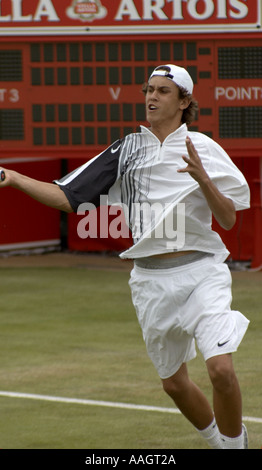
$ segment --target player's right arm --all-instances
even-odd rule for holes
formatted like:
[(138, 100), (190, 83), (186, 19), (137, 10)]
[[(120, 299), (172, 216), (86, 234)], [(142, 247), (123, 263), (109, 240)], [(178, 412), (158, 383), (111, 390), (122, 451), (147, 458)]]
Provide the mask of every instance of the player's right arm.
[(4, 170), (5, 176), (4, 180), (0, 179), (0, 187), (10, 186), (23, 192), (32, 198), (43, 204), (56, 209), (67, 212), (77, 212), (79, 205), (85, 202), (94, 204), (97, 208), (100, 204), (100, 195), (107, 195), (110, 189), (117, 179), (119, 171), (119, 162), (121, 151), (122, 141), (118, 140), (98, 155), (89, 160), (78, 168), (62, 178), (51, 183), (42, 182), (23, 175), (15, 171), (2, 168), (0, 170)]
[(0, 188), (9, 186), (19, 190), (23, 192), (32, 198), (43, 204), (56, 209), (67, 212), (72, 212), (73, 210), (64, 192), (60, 188), (59, 186), (52, 183), (48, 183), (40, 181), (34, 179), (21, 174), (13, 170), (3, 169), (5, 173), (5, 179), (0, 184)]

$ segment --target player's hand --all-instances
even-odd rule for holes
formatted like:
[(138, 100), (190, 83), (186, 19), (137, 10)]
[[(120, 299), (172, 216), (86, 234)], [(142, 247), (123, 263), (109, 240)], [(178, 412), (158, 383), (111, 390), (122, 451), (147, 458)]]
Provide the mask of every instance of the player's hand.
[(208, 178), (208, 176), (203, 166), (200, 158), (190, 138), (188, 136), (186, 139), (186, 144), (188, 152), (188, 156), (182, 156), (182, 157), (186, 164), (187, 162), (187, 166), (178, 170), (176, 170), (180, 173), (189, 173), (191, 177), (197, 181), (199, 183), (203, 181)]

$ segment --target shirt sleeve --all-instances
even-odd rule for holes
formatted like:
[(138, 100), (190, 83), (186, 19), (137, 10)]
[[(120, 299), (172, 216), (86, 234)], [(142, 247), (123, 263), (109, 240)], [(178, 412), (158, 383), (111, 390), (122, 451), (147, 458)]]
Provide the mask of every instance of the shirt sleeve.
[(100, 196), (107, 195), (110, 189), (117, 179), (119, 174), (119, 162), (122, 144), (122, 140), (118, 140), (101, 153), (59, 180), (54, 180), (54, 184), (55, 182), (65, 194), (74, 212), (77, 212), (78, 206), (83, 203), (93, 203), (97, 208), (100, 204)]
[(250, 206), (250, 192), (248, 184), (243, 174), (242, 173), (233, 162), (229, 156), (220, 145), (205, 135), (206, 153), (208, 155), (209, 165), (207, 172), (210, 178), (214, 183), (223, 195), (231, 199), (234, 204), (236, 210), (248, 209)]

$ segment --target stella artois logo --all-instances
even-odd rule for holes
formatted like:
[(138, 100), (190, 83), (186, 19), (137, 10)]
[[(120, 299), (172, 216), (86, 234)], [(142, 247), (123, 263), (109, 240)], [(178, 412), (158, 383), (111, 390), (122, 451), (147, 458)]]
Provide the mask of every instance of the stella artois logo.
[(71, 6), (67, 10), (67, 15), (69, 18), (82, 20), (83, 21), (92, 21), (98, 19), (104, 18), (107, 14), (107, 10), (102, 4), (100, 0), (73, 0)]

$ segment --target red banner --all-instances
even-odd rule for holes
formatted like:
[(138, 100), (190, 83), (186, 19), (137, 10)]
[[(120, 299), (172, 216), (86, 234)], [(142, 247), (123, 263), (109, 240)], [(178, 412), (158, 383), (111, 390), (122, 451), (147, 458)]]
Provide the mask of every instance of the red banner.
[(0, 36), (25, 34), (26, 35), (32, 34), (36, 35), (57, 34), (82, 34), (88, 31), (94, 34), (113, 34), (186, 33), (254, 31), (261, 31), (261, 0), (113, 0), (0, 0)]

